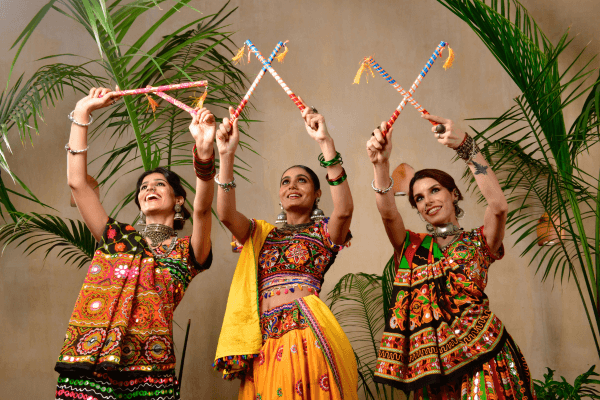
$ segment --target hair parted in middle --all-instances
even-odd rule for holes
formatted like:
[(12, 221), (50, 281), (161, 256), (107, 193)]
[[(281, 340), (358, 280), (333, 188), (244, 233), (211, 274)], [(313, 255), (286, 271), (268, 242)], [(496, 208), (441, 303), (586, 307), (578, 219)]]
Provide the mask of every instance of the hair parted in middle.
[(183, 229), (186, 220), (190, 218), (191, 214), (185, 206), (185, 201), (187, 197), (187, 193), (181, 183), (180, 177), (174, 172), (163, 167), (158, 167), (152, 170), (143, 172), (138, 179), (136, 186), (136, 190), (134, 200), (140, 210), (140, 205), (138, 197), (140, 192), (141, 185), (146, 177), (154, 173), (159, 173), (163, 175), (173, 190), (175, 197), (183, 197), (184, 201), (182, 208), (183, 220), (175, 220), (173, 227), (175, 230), (179, 230)]
[[(280, 179), (280, 182), (286, 172), (293, 168), (297, 168), (296, 167), (304, 169), (309, 175), (311, 179), (313, 182), (314, 190), (315, 192), (319, 190), (320, 190), (320, 181), (316, 173), (310, 168), (306, 166), (302, 165), (293, 165), (285, 170), (282, 175)], [(313, 203), (313, 209), (316, 208), (316, 201), (314, 205)]]

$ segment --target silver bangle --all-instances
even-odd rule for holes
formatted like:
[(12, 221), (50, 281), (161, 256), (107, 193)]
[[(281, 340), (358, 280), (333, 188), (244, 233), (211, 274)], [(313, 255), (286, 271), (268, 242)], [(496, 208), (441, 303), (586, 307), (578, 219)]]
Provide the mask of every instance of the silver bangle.
[(75, 120), (73, 116), (74, 110), (68, 115), (68, 119), (73, 123), (79, 126), (83, 127), (87, 127), (93, 122), (93, 118), (91, 114), (89, 116), (90, 121), (86, 124), (81, 123)]
[(89, 148), (89, 146), (84, 149), (80, 150), (72, 150), (69, 145), (68, 142), (65, 146), (65, 150), (72, 154), (75, 154), (87, 152)]
[(216, 174), (214, 178), (214, 180), (218, 185), (220, 187), (226, 192), (227, 192), (231, 189), (236, 187), (235, 178), (234, 176), (232, 182), (222, 183), (218, 180), (219, 174)]
[(385, 189), (379, 189), (374, 186), (374, 182), (375, 180), (372, 181), (372, 189), (376, 192), (380, 194), (385, 194), (391, 190), (393, 188), (394, 184), (393, 178), (390, 175), (390, 185)]

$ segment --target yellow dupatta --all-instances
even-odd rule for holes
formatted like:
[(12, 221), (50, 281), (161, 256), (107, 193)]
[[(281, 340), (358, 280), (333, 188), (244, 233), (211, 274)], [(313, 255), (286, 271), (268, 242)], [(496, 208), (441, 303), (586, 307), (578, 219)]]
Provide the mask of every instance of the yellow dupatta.
[(222, 371), (224, 379), (234, 379), (245, 373), (253, 357), (257, 356), (262, 346), (262, 335), (260, 327), (260, 315), (258, 295), (258, 260), (261, 249), (268, 235), (275, 227), (265, 221), (255, 220), (253, 232), (244, 244), (243, 249), (240, 255), (232, 281), (228, 298), (226, 310), (219, 339), (213, 368), (218, 371)]

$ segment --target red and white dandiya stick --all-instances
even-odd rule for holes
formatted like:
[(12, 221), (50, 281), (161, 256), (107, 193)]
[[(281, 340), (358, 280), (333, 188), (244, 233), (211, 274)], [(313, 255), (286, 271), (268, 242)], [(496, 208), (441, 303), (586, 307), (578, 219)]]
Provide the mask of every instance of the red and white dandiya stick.
[(160, 92), (154, 92), (154, 94), (160, 97), (174, 105), (186, 111), (192, 115), (196, 115), (197, 111), (197, 110), (172, 97), (168, 95), (165, 93), (158, 91)]
[(178, 84), (164, 85), (156, 87), (151, 87), (135, 89), (119, 91), (116, 91), (115, 94), (119, 96), (133, 95), (150, 93), (161, 92), (172, 90), (191, 88), (198, 87), (204, 87), (208, 85), (208, 81), (198, 81), (192, 82)]
[(289, 88), (277, 73), (272, 67), (268, 61), (264, 59), (264, 58), (258, 50), (252, 43), (251, 41), (247, 40), (245, 43), (256, 56), (258, 59), (271, 74), (276, 80), (292, 100), (297, 107), (302, 111), (306, 108), (298, 98)]
[[(234, 112), (231, 119), (230, 118), (230, 123), (233, 123), (239, 116), (246, 105), (250, 97), (267, 70), (266, 66), (263, 66), (261, 70), (255, 79), (251, 86), (238, 106)], [(284, 44), (286, 43), (279, 41), (275, 48), (267, 60), (267, 64), (270, 65), (277, 54), (281, 48), (286, 45)]]

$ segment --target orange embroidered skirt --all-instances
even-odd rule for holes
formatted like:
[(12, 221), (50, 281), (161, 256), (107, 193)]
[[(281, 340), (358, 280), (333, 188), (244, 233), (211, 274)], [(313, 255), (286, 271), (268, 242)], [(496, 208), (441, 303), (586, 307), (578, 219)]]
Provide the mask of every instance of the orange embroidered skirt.
[(357, 399), (357, 388), (358, 380), (356, 363), (353, 350), (344, 332), (327, 306), (317, 296), (311, 295), (267, 311), (261, 315), (261, 329), (263, 336), (263, 346), (258, 357), (254, 359), (252, 367), (241, 384), (239, 395), (239, 400), (304, 399), (320, 400), (331, 399), (339, 399), (352, 400)]

